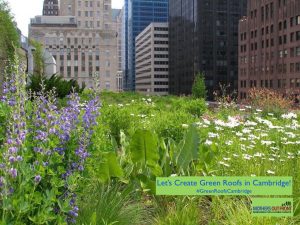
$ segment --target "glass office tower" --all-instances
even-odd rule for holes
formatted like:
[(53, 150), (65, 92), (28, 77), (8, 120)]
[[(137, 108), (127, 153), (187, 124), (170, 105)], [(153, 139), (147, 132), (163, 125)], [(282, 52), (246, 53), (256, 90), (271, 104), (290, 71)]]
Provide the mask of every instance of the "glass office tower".
[(170, 0), (169, 5), (169, 92), (176, 95), (183, 94), (190, 94), (192, 89), (194, 79), (196, 72), (204, 72), (209, 98), (213, 99), (213, 92), (218, 89), (220, 84), (230, 85), (231, 90), (237, 89), (238, 71), (238, 27), (239, 19), (246, 14), (247, 0)]
[(168, 22), (168, 10), (169, 0), (125, 0), (125, 13), (127, 9), (128, 11), (127, 18), (125, 18), (125, 23), (128, 22), (127, 29), (128, 34), (127, 47), (128, 54), (127, 57), (128, 61), (127, 66), (127, 75), (125, 72), (124, 81), (124, 86), (125, 84), (124, 90), (135, 90), (135, 39), (137, 35), (141, 32), (152, 22)]

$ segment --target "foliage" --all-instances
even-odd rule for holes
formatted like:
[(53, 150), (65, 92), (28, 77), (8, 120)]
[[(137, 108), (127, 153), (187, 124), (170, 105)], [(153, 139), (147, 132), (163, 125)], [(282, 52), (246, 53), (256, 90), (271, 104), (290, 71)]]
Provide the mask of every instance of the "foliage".
[(231, 92), (230, 87), (230, 85), (226, 85), (220, 84), (219, 89), (213, 93), (214, 95), (215, 101), (219, 103), (220, 107), (225, 108), (229, 108), (236, 107), (236, 103), (237, 101), (236, 96), (236, 92)]
[(285, 97), (280, 93), (274, 90), (266, 89), (265, 88), (261, 89), (254, 88), (249, 91), (249, 94), (247, 102), (247, 103), (253, 107), (254, 108), (258, 108), (262, 110), (265, 114), (270, 113), (275, 113), (276, 115), (280, 115), (282, 114), (288, 109), (292, 108), (293, 102), (292, 98), (286, 97)]
[[(299, 112), (291, 111), (278, 115), (263, 112), (250, 106), (240, 108), (236, 103), (228, 104), (226, 92), (221, 99), (221, 107), (213, 111), (208, 111), (204, 100), (186, 97), (182, 98), (171, 96), (160, 97), (129, 93), (112, 93), (106, 92), (99, 94), (101, 101), (101, 109), (94, 99), (98, 94), (86, 89), (80, 94), (81, 99), (75, 94), (57, 101), (51, 91), (45, 96), (40, 93), (30, 96), (32, 101), (27, 100), (23, 79), (5, 83), (3, 102), (0, 106), (0, 122), (3, 128), (3, 140), (0, 176), (0, 185), (3, 191), (0, 200), (3, 206), (0, 211), (4, 217), (2, 224), (70, 224), (78, 216), (77, 225), (106, 224), (173, 225), (182, 224), (299, 224), (299, 189), (300, 185), (299, 168), (300, 121)], [(252, 217), (249, 208), (249, 199), (244, 197), (199, 197), (155, 196), (156, 177), (183, 176), (275, 176), (293, 176), (293, 192), (295, 214), (294, 218), (271, 218), (267, 217), (262, 220)]]
[(34, 47), (35, 50), (33, 52), (34, 70), (33, 73), (36, 74), (38, 75), (36, 76), (42, 76), (44, 75), (44, 71), (45, 65), (43, 57), (43, 48), (42, 44), (32, 39), (29, 40), (30, 45)]
[(9, 109), (6, 104), (5, 104), (1, 102), (0, 103), (0, 146), (2, 145), (5, 137), (6, 129), (7, 125), (7, 121), (9, 114)]
[(55, 90), (55, 93), (58, 98), (63, 98), (72, 93), (72, 92), (81, 93), (85, 87), (81, 88), (80, 88), (76, 80), (64, 80), (62, 76), (52, 75), (49, 79), (44, 77), (43, 75), (36, 74), (30, 76), (30, 83), (28, 87), (26, 89), (36, 93), (40, 92), (44, 87), (46, 92), (48, 92), (54, 90)]
[[(192, 202), (185, 200), (182, 207), (179, 206), (180, 197), (167, 198), (153, 195), (155, 188), (155, 177), (175, 175), (209, 176), (213, 175), (222, 176), (264, 176), (274, 174), (280, 176), (294, 176), (294, 189), (296, 194), (300, 184), (298, 181), (299, 173), (295, 172), (299, 165), (298, 140), (300, 123), (298, 115), (290, 112), (279, 117), (257, 111), (253, 112), (250, 106), (240, 111), (237, 104), (233, 107), (224, 105), (215, 112), (208, 112), (205, 108), (198, 118), (186, 107), (192, 99), (188, 98), (163, 97), (159, 98), (124, 93), (118, 94), (105, 93), (101, 96), (103, 104), (101, 111), (100, 126), (96, 127), (97, 133), (93, 140), (97, 147), (93, 151), (93, 158), (90, 159), (88, 173), (90, 178), (94, 177), (104, 185), (110, 182), (121, 182), (125, 185), (132, 185), (132, 189), (136, 190), (136, 195), (142, 198), (143, 204), (156, 211), (154, 224), (179, 224), (183, 221), (201, 224), (217, 224), (220, 220), (222, 224), (247, 223), (242, 217), (249, 218), (249, 209), (234, 198), (225, 199), (209, 198), (201, 198), (201, 202)], [(296, 224), (298, 216), (292, 219), (266, 219), (265, 222), (276, 222), (284, 224)], [(151, 152), (154, 156), (148, 161), (146, 152)], [(103, 161), (111, 164), (113, 168), (102, 166)], [(257, 220), (252, 219), (251, 224), (260, 224)], [(113, 160), (109, 159), (105, 155), (112, 155)], [(185, 217), (185, 213), (190, 215), (191, 220)], [(220, 200), (222, 203), (222, 207), (217, 208)], [(113, 134), (117, 135), (119, 141), (116, 141)], [(136, 155), (139, 157), (132, 157), (132, 152)], [(147, 199), (144, 203), (143, 197)], [(243, 211), (239, 214), (239, 210)]]
[(205, 84), (205, 78), (203, 74), (202, 73), (198, 73), (195, 77), (194, 83), (192, 89), (192, 96), (195, 98), (199, 98), (206, 99), (207, 95), (207, 92)]
[(3, 62), (3, 60), (12, 61), (14, 60), (15, 48), (20, 46), (19, 45), (19, 35), (17, 31), (16, 25), (13, 17), (8, 6), (7, 2), (3, 0), (0, 0), (0, 53), (0, 67)]
[(84, 192), (83, 200), (81, 204), (82, 208), (79, 212), (78, 224), (83, 225), (110, 225), (114, 224), (119, 225), (144, 225), (151, 224), (149, 212), (147, 212), (143, 205), (139, 202), (135, 193), (130, 186), (124, 188), (121, 184), (113, 183), (108, 185), (104, 185), (97, 183), (91, 185), (88, 190)]
[(198, 159), (198, 155), (199, 141), (200, 143), (199, 136), (197, 130), (195, 126), (190, 126), (185, 136), (184, 141), (182, 144), (182, 148), (181, 146), (180, 151), (177, 152), (178, 156), (177, 159), (177, 163), (178, 167), (184, 171), (188, 171), (189, 165), (193, 160), (197, 160)]
[(78, 215), (78, 207), (76, 201), (77, 186), (80, 180), (86, 158), (89, 156), (88, 150), (93, 129), (98, 112), (97, 101), (92, 100), (81, 106), (79, 97), (75, 94), (69, 96), (68, 106), (59, 110), (55, 104), (56, 100), (51, 92), (45, 97), (44, 90), (34, 95), (32, 101), (27, 101), (25, 86), (25, 74), (19, 71), (17, 61), (10, 79), (4, 83), (4, 94), (2, 98), (3, 104), (9, 108), (10, 113), (8, 119), (4, 144), (1, 148), (0, 171), (0, 187), (1, 191), (0, 200), (1, 207), (0, 214), (3, 224), (62, 224), (73, 223)]
[(173, 201), (169, 202), (169, 206), (160, 210), (162, 210), (156, 219), (155, 223), (153, 224), (158, 225), (177, 225), (181, 224), (188, 225), (203, 224), (201, 220), (202, 215), (195, 199), (178, 197), (178, 198)]

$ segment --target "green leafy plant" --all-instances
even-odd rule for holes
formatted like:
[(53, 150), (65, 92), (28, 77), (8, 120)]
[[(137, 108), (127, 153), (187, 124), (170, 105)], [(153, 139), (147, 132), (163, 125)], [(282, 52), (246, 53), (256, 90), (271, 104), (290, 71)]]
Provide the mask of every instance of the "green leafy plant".
[(11, 62), (14, 60), (15, 54), (15, 49), (20, 45), (19, 42), (19, 35), (17, 31), (16, 24), (8, 6), (7, 2), (3, 0), (0, 0), (0, 34), (1, 32), (0, 39), (0, 72), (2, 68), (3, 69), (4, 69), (4, 65), (8, 65), (4, 62)]
[(54, 90), (57, 97), (62, 99), (73, 92), (80, 93), (84, 90), (84, 87), (80, 88), (76, 80), (72, 80), (72, 79), (68, 81), (63, 79), (63, 78), (64, 77), (53, 74), (50, 78), (43, 77), (45, 76), (39, 74), (35, 74), (30, 76), (30, 83), (28, 87), (27, 85), (27, 90), (38, 93), (39, 92), (44, 88), (46, 92), (48, 92)]
[(207, 92), (205, 84), (205, 78), (203, 74), (202, 73), (198, 73), (195, 77), (194, 83), (192, 89), (192, 96), (195, 98), (201, 98), (206, 99), (207, 95)]
[(135, 192), (130, 185), (125, 187), (119, 183), (111, 183), (105, 186), (99, 183), (94, 183), (85, 191), (81, 202), (82, 208), (79, 213), (78, 224), (83, 225), (106, 225), (110, 224), (123, 225), (144, 225), (151, 224), (150, 214), (139, 201)]
[(88, 150), (93, 129), (98, 112), (97, 100), (91, 100), (84, 105), (84, 109), (80, 109), (80, 98), (75, 94), (70, 95), (67, 107), (57, 110), (56, 101), (53, 93), (45, 94), (43, 90), (32, 97), (32, 101), (28, 101), (25, 88), (25, 75), (16, 61), (9, 79), (4, 84), (1, 108), (7, 107), (10, 112), (7, 116), (7, 122), (5, 131), (4, 143), (1, 147), (0, 170), (0, 216), (2, 224), (22, 225), (29, 224), (61, 224), (74, 223), (78, 213), (78, 207), (76, 203), (76, 193), (86, 159), (89, 155)]

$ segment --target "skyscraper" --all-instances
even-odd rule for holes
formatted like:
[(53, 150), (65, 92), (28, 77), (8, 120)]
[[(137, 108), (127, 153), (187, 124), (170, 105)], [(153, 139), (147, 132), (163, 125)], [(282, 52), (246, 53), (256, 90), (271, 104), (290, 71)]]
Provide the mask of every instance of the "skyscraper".
[(125, 60), (125, 64), (127, 63), (125, 70), (126, 70), (124, 80), (125, 90), (135, 90), (135, 39), (137, 35), (141, 32), (152, 22), (168, 22), (168, 10), (169, 0), (125, 0), (125, 20), (124, 22), (126, 26), (125, 28), (125, 32), (128, 32), (127, 37), (128, 39), (126, 43), (127, 47), (127, 55)]
[(219, 84), (230, 85), (232, 90), (237, 89), (238, 85), (238, 22), (241, 17), (246, 14), (246, 0), (170, 0), (169, 13), (169, 93), (174, 94), (190, 94), (196, 73), (200, 72), (204, 73), (208, 91), (209, 99), (213, 98), (213, 92), (219, 88)]
[(300, 1), (287, 1), (283, 0), (271, 1), (249, 1), (247, 17), (241, 18), (239, 26), (239, 97), (241, 100), (247, 98), (249, 90), (253, 88), (262, 88), (275, 89), (283, 94), (296, 96), (300, 94), (300, 5)]
[(168, 93), (168, 23), (150, 23), (136, 38), (136, 91), (144, 94), (167, 95)]

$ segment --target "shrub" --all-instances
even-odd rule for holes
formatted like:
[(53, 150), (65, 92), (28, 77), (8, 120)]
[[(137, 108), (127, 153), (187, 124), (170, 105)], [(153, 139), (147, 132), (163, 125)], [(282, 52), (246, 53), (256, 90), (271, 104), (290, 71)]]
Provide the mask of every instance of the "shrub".
[[(64, 80), (62, 76), (54, 75), (53, 75), (48, 79), (43, 76), (43, 75), (36, 74), (29, 77), (31, 81), (30, 84), (26, 89), (36, 93), (40, 92), (44, 87), (46, 92), (48, 92), (52, 90), (55, 90), (56, 96), (59, 98), (63, 98), (72, 93), (73, 92), (81, 93), (85, 87), (81, 88), (80, 88), (76, 80)], [(44, 85), (45, 87), (42, 86)]]
[(266, 89), (264, 88), (260, 89), (254, 88), (249, 91), (249, 97), (247, 101), (245, 102), (247, 103), (255, 108), (260, 108), (265, 113), (273, 113), (277, 115), (279, 115), (285, 112), (286, 110), (291, 108), (293, 103), (292, 99), (288, 98), (290, 97), (285, 97), (280, 93), (274, 90)]
[(191, 100), (187, 101), (185, 105), (184, 106), (185, 111), (189, 113), (198, 117), (202, 116), (206, 111), (207, 110), (206, 101), (205, 103), (204, 99), (194, 99), (196, 100)]
[(103, 110), (102, 113), (102, 119), (104, 123), (108, 126), (111, 134), (116, 140), (119, 145), (120, 143), (120, 131), (123, 130), (127, 135), (129, 131), (133, 124), (132, 117), (130, 114), (133, 112), (124, 107), (120, 107), (116, 105), (112, 105)]
[(199, 73), (198, 73), (195, 78), (194, 83), (192, 89), (192, 96), (195, 98), (201, 98), (206, 99), (207, 95), (207, 92), (205, 84), (205, 79), (203, 74)]

